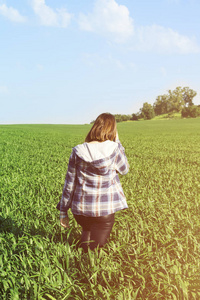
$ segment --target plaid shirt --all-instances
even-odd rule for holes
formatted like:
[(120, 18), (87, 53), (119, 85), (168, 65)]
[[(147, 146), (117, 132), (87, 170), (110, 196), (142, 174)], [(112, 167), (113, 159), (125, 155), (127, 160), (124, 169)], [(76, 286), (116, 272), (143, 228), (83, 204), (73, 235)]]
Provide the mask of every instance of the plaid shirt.
[(92, 161), (86, 161), (84, 157), (78, 152), (78, 146), (74, 147), (69, 160), (68, 169), (66, 176), (62, 197), (57, 207), (60, 211), (60, 218), (65, 218), (70, 207), (73, 214), (95, 217), (111, 214), (128, 207), (124, 193), (117, 173), (124, 175), (128, 172), (129, 166), (124, 149), (118, 139), (116, 147), (113, 153), (107, 157), (102, 158)]

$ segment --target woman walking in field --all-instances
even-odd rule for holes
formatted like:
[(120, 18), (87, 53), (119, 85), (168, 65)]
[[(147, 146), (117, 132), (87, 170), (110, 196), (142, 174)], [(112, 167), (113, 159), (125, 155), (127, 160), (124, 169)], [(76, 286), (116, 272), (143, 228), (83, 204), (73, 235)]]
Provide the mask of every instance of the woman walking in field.
[(117, 211), (128, 208), (126, 200), (117, 173), (124, 175), (128, 172), (129, 168), (128, 162), (123, 147), (118, 138), (116, 123), (115, 118), (112, 114), (104, 113), (98, 116), (87, 136), (84, 143), (74, 147), (69, 160), (68, 170), (66, 176), (62, 197), (57, 207), (60, 211), (60, 224), (65, 228), (69, 227), (69, 221), (67, 213), (68, 209), (70, 208), (78, 224), (82, 226), (81, 246), (86, 252), (89, 246), (92, 250), (98, 246), (102, 247), (107, 242), (114, 223), (114, 215)]

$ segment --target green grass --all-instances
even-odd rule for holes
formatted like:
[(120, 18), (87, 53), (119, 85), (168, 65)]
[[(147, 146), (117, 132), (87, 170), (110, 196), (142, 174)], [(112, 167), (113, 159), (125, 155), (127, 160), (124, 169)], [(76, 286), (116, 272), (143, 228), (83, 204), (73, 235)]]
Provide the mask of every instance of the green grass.
[(156, 116), (151, 120), (161, 120), (166, 119), (164, 120), (169, 119), (180, 119), (182, 118), (181, 113), (166, 113), (168, 114), (164, 114)]
[(70, 213), (70, 229), (66, 230), (60, 227), (58, 218), (59, 214), (55, 207), (61, 196), (69, 157), (72, 147), (82, 142), (91, 125), (20, 125), (0, 126), (0, 193), (1, 197), (0, 208), (0, 295), (2, 300), (33, 299), (112, 299), (116, 300), (149, 299), (200, 299), (200, 154), (200, 119), (182, 119), (178, 120), (161, 120), (119, 123), (118, 128), (120, 139), (125, 148), (131, 169), (127, 175), (120, 177), (130, 209), (116, 213), (116, 220), (109, 243), (102, 250), (85, 254), (77, 246), (81, 231)]

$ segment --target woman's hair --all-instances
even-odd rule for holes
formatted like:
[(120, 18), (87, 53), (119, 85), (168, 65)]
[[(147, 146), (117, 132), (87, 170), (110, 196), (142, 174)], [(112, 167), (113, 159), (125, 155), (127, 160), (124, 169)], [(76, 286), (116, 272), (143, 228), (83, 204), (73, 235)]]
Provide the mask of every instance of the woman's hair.
[(99, 115), (95, 121), (91, 129), (86, 137), (85, 142), (97, 141), (102, 142), (108, 140), (114, 141), (116, 139), (117, 131), (116, 121), (114, 116), (112, 114), (108, 113), (103, 113)]

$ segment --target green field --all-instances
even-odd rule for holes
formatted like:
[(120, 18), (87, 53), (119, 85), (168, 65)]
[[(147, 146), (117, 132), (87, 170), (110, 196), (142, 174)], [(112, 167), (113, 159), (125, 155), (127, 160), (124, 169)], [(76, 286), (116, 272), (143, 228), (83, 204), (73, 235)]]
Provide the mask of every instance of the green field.
[(116, 213), (116, 220), (109, 243), (99, 251), (84, 253), (77, 246), (81, 231), (70, 213), (70, 229), (65, 230), (59, 226), (59, 213), (55, 207), (61, 196), (69, 157), (72, 147), (82, 142), (91, 125), (0, 125), (0, 193), (1, 197), (0, 208), (0, 296), (1, 300), (34, 299), (66, 300), (71, 299), (109, 299), (119, 300), (148, 299), (200, 299), (200, 119), (161, 120), (118, 123), (119, 137), (126, 150), (131, 170), (126, 176), (120, 178), (130, 209)]

